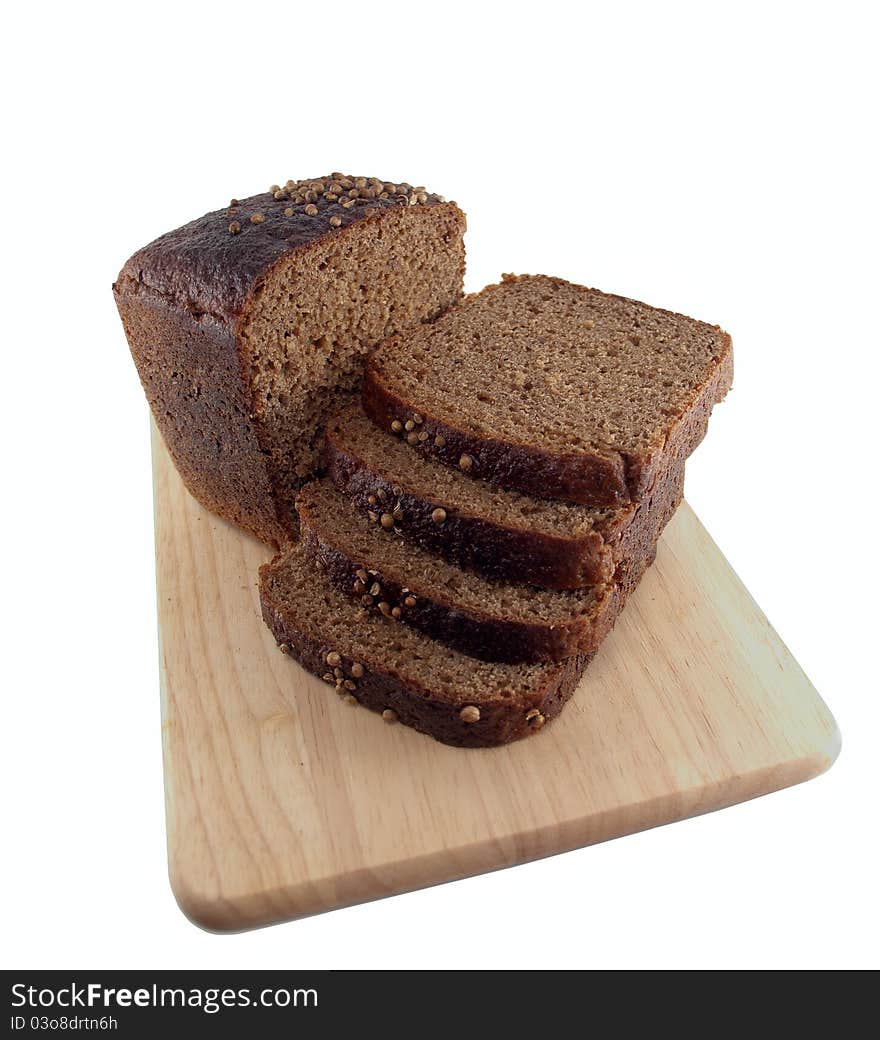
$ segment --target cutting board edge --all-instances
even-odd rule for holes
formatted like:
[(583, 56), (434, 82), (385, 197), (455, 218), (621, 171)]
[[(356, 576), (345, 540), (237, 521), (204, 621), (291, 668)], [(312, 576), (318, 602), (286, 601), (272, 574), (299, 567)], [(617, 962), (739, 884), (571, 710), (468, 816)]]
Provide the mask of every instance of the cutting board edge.
[[(827, 744), (791, 760), (703, 786), (659, 796), (638, 806), (638, 814), (628, 823), (620, 819), (633, 811), (630, 806), (585, 816), (537, 830), (504, 837), (504, 844), (526, 843), (513, 854), (504, 855), (495, 836), (474, 843), (323, 878), (310, 879), (276, 889), (235, 893), (200, 890), (195, 878), (191, 884), (184, 870), (175, 869), (173, 815), (168, 809), (169, 885), (179, 908), (191, 923), (211, 933), (233, 933), (294, 921), (327, 912), (464, 879), (550, 857), (728, 808), (812, 780), (830, 770), (841, 750), (841, 733), (832, 715), (828, 712)], [(174, 796), (166, 787), (166, 801)]]

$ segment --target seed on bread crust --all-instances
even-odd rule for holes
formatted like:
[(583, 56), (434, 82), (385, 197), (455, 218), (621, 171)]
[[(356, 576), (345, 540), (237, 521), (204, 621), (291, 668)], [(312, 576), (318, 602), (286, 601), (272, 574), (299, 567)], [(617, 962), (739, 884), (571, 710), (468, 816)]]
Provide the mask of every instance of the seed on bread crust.
[(462, 721), (467, 724), (472, 724), (480, 720), (480, 710), (477, 706), (469, 705), (462, 708), (459, 713), (459, 716)]
[(542, 728), (546, 721), (545, 717), (536, 707), (528, 711), (525, 717), (527, 722), (531, 728), (536, 729)]

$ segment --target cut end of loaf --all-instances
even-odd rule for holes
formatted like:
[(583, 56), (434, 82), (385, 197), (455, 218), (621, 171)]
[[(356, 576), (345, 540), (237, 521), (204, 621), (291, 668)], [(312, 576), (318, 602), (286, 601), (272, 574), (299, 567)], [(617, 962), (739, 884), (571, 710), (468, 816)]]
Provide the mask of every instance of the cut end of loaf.
[(318, 467), (323, 443), (322, 423), (343, 397), (360, 389), (365, 355), (384, 338), (439, 316), (459, 299), (463, 263), (460, 216), (457, 210), (441, 207), (397, 208), (318, 240), (301, 253), (295, 253), (276, 263), (244, 314), (240, 324), (243, 362), (250, 368), (254, 405), (280, 508), (290, 512), (297, 488)]

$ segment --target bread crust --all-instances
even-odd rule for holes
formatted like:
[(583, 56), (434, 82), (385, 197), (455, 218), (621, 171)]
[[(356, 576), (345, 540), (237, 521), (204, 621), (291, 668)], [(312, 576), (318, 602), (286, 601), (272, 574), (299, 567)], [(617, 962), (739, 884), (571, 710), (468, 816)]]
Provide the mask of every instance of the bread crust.
[[(460, 716), (462, 708), (475, 702), (472, 698), (454, 702), (424, 688), (409, 686), (380, 660), (359, 660), (366, 673), (356, 679), (356, 688), (351, 694), (362, 706), (380, 714), (389, 709), (396, 714), (397, 721), (448, 745), (465, 748), (486, 748), (506, 744), (540, 732), (543, 725), (557, 716), (573, 693), (592, 655), (578, 654), (547, 670), (547, 680), (541, 689), (528, 695), (514, 693), (508, 698), (479, 703), (480, 717), (477, 722), (466, 723)], [(261, 567), (260, 598), (263, 618), (279, 645), (311, 673), (319, 677), (327, 672), (326, 657), (336, 648), (317, 641), (296, 624), (296, 618), (274, 603), (263, 577), (271, 564)], [(355, 661), (340, 654), (340, 664), (345, 675), (351, 676)], [(533, 711), (543, 718), (540, 724), (535, 724)], [(333, 687), (328, 685), (327, 696), (334, 696)]]
[(311, 523), (308, 511), (300, 511), (301, 541), (306, 551), (318, 561), (329, 581), (340, 591), (356, 599), (361, 598), (363, 583), (358, 582), (358, 571), (369, 570), (371, 583), (378, 582), (381, 592), (373, 598), (373, 609), (379, 610), (379, 602), (399, 611), (401, 621), (468, 655), (485, 660), (518, 663), (562, 660), (579, 652), (593, 653), (612, 629), (626, 599), (656, 555), (656, 541), (683, 496), (683, 469), (669, 487), (650, 499), (649, 513), (641, 526), (641, 536), (632, 540), (626, 556), (619, 562), (614, 581), (597, 587), (597, 601), (591, 615), (573, 615), (562, 625), (510, 619), (488, 611), (462, 608), (444, 588), (433, 588), (419, 581), (418, 574), (408, 579), (408, 586), (380, 570), (370, 570), (372, 561), (359, 557), (356, 551), (332, 542)]
[[(377, 498), (400, 504), (396, 525), (407, 538), (457, 564), (493, 579), (562, 590), (612, 582), (621, 559), (634, 556), (654, 540), (651, 513), (655, 496), (661, 501), (673, 494), (682, 461), (677, 454), (669, 460), (673, 468), (661, 474), (648, 496), (648, 508), (632, 504), (608, 516), (603, 524), (583, 534), (561, 537), (488, 519), (475, 513), (451, 508), (448, 503), (426, 499), (402, 485), (395, 485), (361, 456), (353, 453), (345, 443), (336, 437), (330, 428), (325, 447), (325, 470), (336, 486), (361, 511), (368, 514)], [(442, 525), (435, 524), (431, 514), (441, 506), (447, 515)]]
[[(304, 256), (329, 235), (343, 236), (369, 222), (378, 222), (401, 207), (399, 201), (378, 199), (349, 209), (319, 200), (320, 217), (310, 217), (298, 210), (290, 217), (280, 217), (289, 203), (266, 193), (243, 200), (233, 209), (216, 210), (166, 234), (135, 253), (123, 267), (112, 289), (135, 363), (157, 425), (189, 492), (207, 508), (277, 548), (295, 537), (296, 516), (291, 504), (276, 494), (240, 331), (255, 295), (278, 264), (295, 252)], [(463, 234), (464, 214), (453, 204), (430, 199), (426, 206), (442, 206), (456, 213)], [(241, 233), (233, 235), (228, 230), (232, 219), (241, 223)], [(264, 223), (251, 224), (250, 214), (264, 213)], [(340, 227), (330, 228), (328, 218), (339, 217)]]
[[(596, 450), (573, 453), (476, 434), (433, 413), (423, 403), (405, 400), (383, 381), (380, 364), (375, 354), (367, 361), (362, 392), (363, 409), (384, 431), (391, 431), (393, 422), (404, 424), (416, 414), (420, 417), (419, 431), (429, 435), (413, 444), (413, 450), (451, 466), (458, 466), (463, 455), (473, 460), (467, 474), (540, 498), (555, 498), (589, 506), (617, 508), (640, 500), (674, 458), (688, 457), (703, 437), (713, 405), (723, 399), (732, 384), (733, 370), (732, 342), (729, 335), (718, 329), (722, 344), (721, 354), (689, 407), (671, 423), (663, 447), (646, 458)], [(517, 281), (516, 276), (505, 276), (505, 281)], [(490, 292), (499, 286), (490, 286), (482, 292)]]

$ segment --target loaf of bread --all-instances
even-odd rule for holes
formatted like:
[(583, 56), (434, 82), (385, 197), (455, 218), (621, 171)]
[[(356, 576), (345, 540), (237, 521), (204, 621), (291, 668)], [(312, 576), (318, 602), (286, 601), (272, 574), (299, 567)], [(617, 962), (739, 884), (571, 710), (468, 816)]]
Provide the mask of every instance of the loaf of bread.
[(322, 679), (344, 704), (364, 706), (451, 745), (492, 747), (538, 732), (562, 707), (655, 555), (657, 540), (682, 497), (685, 461), (706, 432), (709, 414), (732, 383), (731, 339), (715, 326), (546, 276), (510, 277), (462, 301), (465, 217), (456, 205), (419, 187), (334, 173), (313, 180), (291, 181), (207, 215), (154, 241), (128, 259), (113, 289), (130, 347), (159, 430), (187, 487), (204, 506), (282, 550), (259, 575), (262, 615), (282, 650)]
[(294, 495), (320, 460), (322, 422), (343, 396), (360, 387), (364, 354), (382, 340), (438, 316), (460, 298), (464, 271), (464, 216), (457, 206), (411, 185), (335, 174), (273, 187), (270, 192), (237, 201), (161, 237), (129, 258), (113, 288), (133, 356), (157, 424), (187, 488), (204, 506), (277, 546), (288, 540), (295, 529)]
[(334, 588), (300, 545), (294, 545), (260, 570), (260, 595), (263, 617), (281, 648), (328, 684), (328, 697), (335, 691), (343, 702), (353, 707), (360, 705), (382, 714), (386, 721), (398, 721), (447, 744), (465, 747), (487, 747), (506, 743), (539, 732), (561, 709), (573, 692), (590, 656), (581, 653), (560, 663), (524, 665), (483, 662), (464, 655), (408, 627), (365, 608)]
[(319, 562), (330, 583), (368, 609), (411, 626), (468, 655), (482, 659), (515, 663), (561, 660), (581, 652), (594, 653), (613, 626), (630, 592), (655, 557), (656, 541), (682, 496), (683, 472), (675, 480), (675, 493), (655, 516), (647, 544), (634, 548), (635, 555), (619, 564), (614, 581), (563, 592), (488, 579), (462, 569), (402, 537), (393, 528), (393, 511), (381, 513), (385, 526), (358, 512), (327, 480), (311, 482), (302, 489), (297, 500), (301, 537), (305, 550)]
[(348, 404), (329, 422), (326, 433), (326, 471), (341, 492), (372, 520), (381, 523), (383, 514), (390, 513), (394, 528), (422, 547), (489, 578), (562, 590), (613, 581), (620, 560), (634, 557), (652, 543), (656, 512), (666, 511), (675, 500), (677, 474), (683, 471), (683, 461), (658, 478), (656, 485), (638, 505), (598, 509), (528, 496), (468, 477), (458, 469), (439, 464), (411, 450), (404, 442), (370, 422), (356, 403)]
[(503, 282), (470, 296), (435, 322), (387, 339), (369, 359), (363, 389), (363, 405), (369, 416), (384, 430), (393, 432), (417, 451), (477, 477), (523, 493), (601, 507), (617, 507), (638, 501), (670, 466), (670, 458), (686, 459), (702, 438), (712, 406), (724, 397), (732, 382), (731, 338), (716, 326), (546, 276), (506, 277)]

